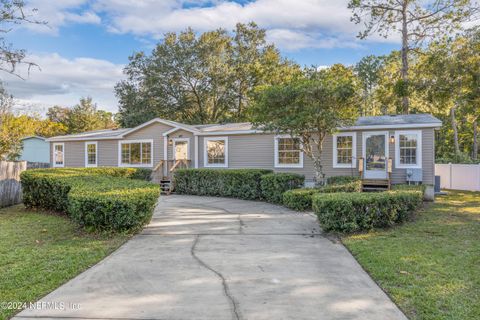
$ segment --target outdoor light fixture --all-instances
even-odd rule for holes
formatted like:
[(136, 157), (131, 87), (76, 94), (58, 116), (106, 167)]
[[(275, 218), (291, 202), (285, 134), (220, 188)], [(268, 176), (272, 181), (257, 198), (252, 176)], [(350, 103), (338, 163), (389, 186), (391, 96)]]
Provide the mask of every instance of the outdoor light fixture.
[(170, 146), (174, 145), (173, 144), (173, 139), (169, 139), (168, 144)]
[(390, 137), (390, 143), (393, 144), (395, 143), (395, 136), (393, 135), (391, 136)]

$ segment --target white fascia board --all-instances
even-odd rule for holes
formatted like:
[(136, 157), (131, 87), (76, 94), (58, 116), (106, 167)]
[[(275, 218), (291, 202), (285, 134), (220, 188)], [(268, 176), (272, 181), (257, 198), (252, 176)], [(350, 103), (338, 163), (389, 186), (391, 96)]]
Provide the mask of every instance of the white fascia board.
[(182, 125), (178, 123), (170, 122), (170, 121), (159, 118), (155, 118), (142, 124), (127, 131), (123, 133), (120, 137), (124, 137), (124, 136), (136, 131), (151, 124), (158, 122), (172, 127), (175, 128), (180, 128), (187, 131), (194, 133), (200, 132), (198, 130), (194, 130), (188, 127)]
[(428, 128), (435, 128), (440, 127), (443, 125), (440, 123), (426, 123), (424, 124), (410, 124), (388, 125), (379, 125), (359, 126), (343, 127), (337, 128), (337, 130), (342, 131), (361, 130), (382, 129), (407, 129)]

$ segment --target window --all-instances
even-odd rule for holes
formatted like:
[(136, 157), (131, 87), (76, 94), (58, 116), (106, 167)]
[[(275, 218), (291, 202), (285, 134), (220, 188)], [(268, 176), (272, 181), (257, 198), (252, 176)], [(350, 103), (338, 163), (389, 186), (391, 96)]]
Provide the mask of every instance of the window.
[(356, 168), (356, 133), (340, 133), (333, 135), (333, 168)]
[(422, 140), (422, 131), (395, 131), (395, 144), (396, 142), (395, 155), (396, 156), (395, 163), (397, 168), (421, 168), (422, 166), (421, 154), (422, 146), (421, 148)]
[(86, 142), (85, 145), (85, 166), (88, 167), (96, 167), (97, 165), (97, 142)]
[(54, 143), (53, 146), (54, 150), (53, 161), (53, 167), (64, 167), (64, 144), (62, 143)]
[(275, 167), (290, 168), (303, 168), (303, 153), (300, 147), (300, 138), (293, 138), (287, 135), (281, 136), (275, 136)]
[(153, 166), (152, 159), (152, 150), (153, 140), (128, 140), (124, 141), (119, 141), (119, 162), (120, 166), (133, 167), (149, 167)]
[(204, 167), (228, 167), (228, 137), (224, 137), (220, 138), (204, 138)]

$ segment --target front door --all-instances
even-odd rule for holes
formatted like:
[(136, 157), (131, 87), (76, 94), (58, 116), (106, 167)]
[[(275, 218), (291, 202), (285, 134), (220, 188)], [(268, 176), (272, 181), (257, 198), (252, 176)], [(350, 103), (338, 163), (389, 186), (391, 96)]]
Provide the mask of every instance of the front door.
[(388, 132), (364, 132), (363, 135), (363, 156), (365, 160), (365, 165), (364, 178), (369, 179), (387, 179), (387, 169), (388, 147)]
[(177, 139), (175, 140), (174, 141), (174, 160), (185, 160), (189, 159), (188, 144), (188, 139)]

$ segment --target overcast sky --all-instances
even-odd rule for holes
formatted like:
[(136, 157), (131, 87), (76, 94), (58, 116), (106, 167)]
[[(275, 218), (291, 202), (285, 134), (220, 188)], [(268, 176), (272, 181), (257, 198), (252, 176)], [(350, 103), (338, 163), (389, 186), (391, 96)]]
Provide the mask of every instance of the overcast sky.
[(35, 18), (49, 22), (47, 26), (27, 25), (17, 27), (6, 37), (15, 47), (28, 50), (28, 59), (38, 64), (41, 69), (32, 69), (29, 75), (24, 71), (25, 81), (1, 73), (1, 77), (9, 91), (17, 98), (20, 105), (26, 105), (42, 113), (51, 105), (71, 106), (77, 103), (80, 97), (91, 96), (101, 109), (117, 112), (117, 101), (112, 87), (123, 77), (122, 70), (133, 51), (150, 51), (166, 31), (182, 31), (189, 26), (200, 32), (220, 27), (232, 30), (237, 22), (255, 22), (261, 27), (267, 29), (268, 40), (276, 45), (284, 55), (302, 65), (312, 65), (323, 66), (335, 63), (353, 64), (367, 54), (384, 54), (398, 48), (398, 39), (371, 38), (367, 41), (356, 39), (359, 27), (350, 22), (351, 13), (347, 8), (347, 0), (293, 0), (213, 1), (151, 0), (31, 0), (26, 2), (30, 8), (39, 8)]

